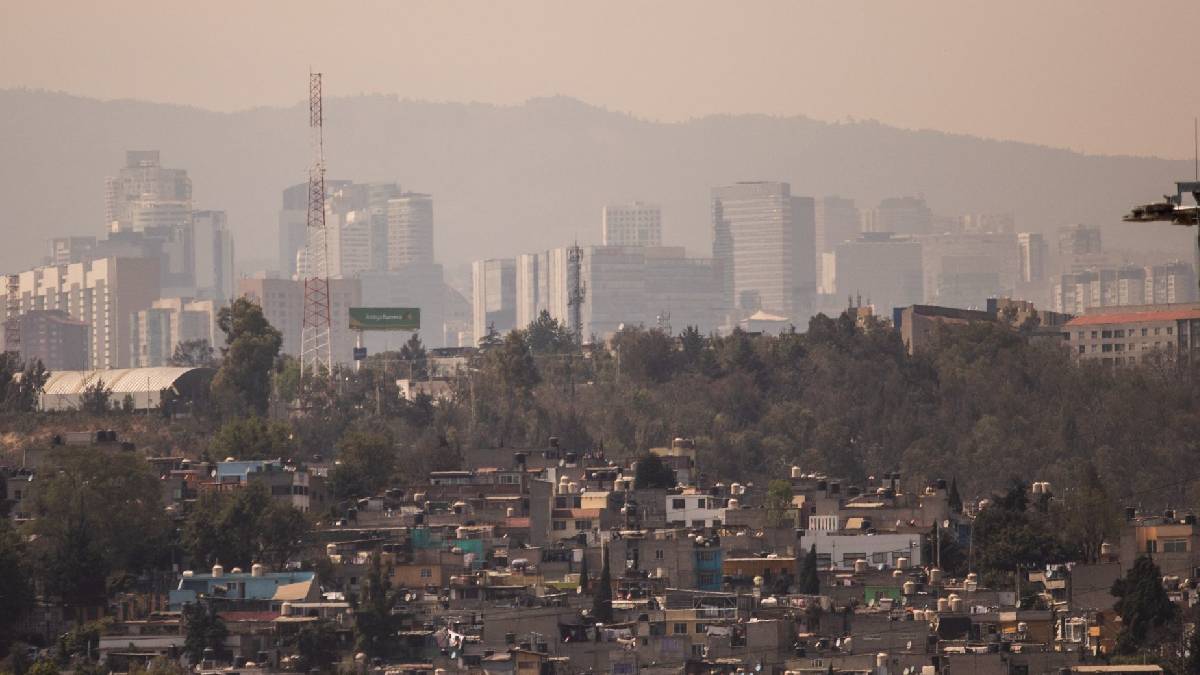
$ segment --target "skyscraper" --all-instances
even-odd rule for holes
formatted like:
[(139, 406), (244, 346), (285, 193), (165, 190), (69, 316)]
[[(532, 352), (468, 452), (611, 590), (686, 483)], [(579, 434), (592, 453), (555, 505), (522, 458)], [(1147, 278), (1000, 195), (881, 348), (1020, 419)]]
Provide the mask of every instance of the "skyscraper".
[(1091, 227), (1080, 224), (1062, 226), (1058, 228), (1058, 251), (1060, 256), (1081, 256), (1099, 254), (1103, 253), (1101, 233), (1099, 227)]
[(604, 207), (602, 212), (603, 242), (604, 246), (662, 246), (661, 211), (659, 205), (638, 202), (632, 204), (610, 205)]
[(472, 264), (473, 298), (472, 324), (475, 343), (478, 344), (488, 333), (491, 328), (502, 335), (517, 327), (516, 320), (516, 300), (517, 296), (516, 281), (516, 260), (511, 258), (478, 260)]
[(815, 238), (816, 254), (833, 252), (839, 243), (855, 239), (861, 228), (861, 215), (853, 200), (834, 196), (827, 196), (815, 201)]
[(1022, 232), (1017, 235), (1018, 239), (1020, 262), (1020, 281), (1027, 283), (1037, 283), (1042, 281), (1046, 278), (1045, 267), (1045, 260), (1047, 256), (1047, 249), (1044, 237), (1040, 233)]
[(192, 224), (195, 283), (195, 297), (216, 301), (223, 304), (233, 298), (235, 293), (234, 254), (233, 240), (227, 224), (227, 217), (225, 211), (209, 211), (193, 211)]
[(839, 244), (836, 249), (836, 292), (845, 296), (862, 296), (878, 309), (878, 314), (889, 315), (892, 309), (923, 302), (922, 244), (910, 237), (898, 237), (890, 233), (863, 232), (856, 240)]
[(433, 228), (433, 208), (431, 196), (427, 194), (411, 193), (404, 193), (387, 201), (387, 236), (388, 268), (393, 270), (404, 264), (415, 263), (431, 263), (434, 259)]
[(763, 310), (786, 317), (797, 323), (808, 321), (815, 292), (815, 219), (813, 198), (792, 197), (789, 184), (780, 182), (744, 182), (712, 189), (713, 243), (714, 257), (721, 266), (726, 303), (745, 311)]
[(192, 184), (185, 170), (164, 168), (160, 165), (159, 150), (143, 150), (139, 151), (127, 151), (125, 166), (120, 169), (118, 176), (106, 178), (106, 198), (105, 221), (106, 229), (111, 232), (130, 231), (140, 231), (155, 225), (171, 225), (187, 220), (190, 215), (192, 195)]
[(876, 208), (867, 212), (864, 219), (864, 230), (875, 232), (891, 232), (899, 234), (924, 234), (931, 231), (934, 218), (932, 212), (922, 196), (884, 198)]

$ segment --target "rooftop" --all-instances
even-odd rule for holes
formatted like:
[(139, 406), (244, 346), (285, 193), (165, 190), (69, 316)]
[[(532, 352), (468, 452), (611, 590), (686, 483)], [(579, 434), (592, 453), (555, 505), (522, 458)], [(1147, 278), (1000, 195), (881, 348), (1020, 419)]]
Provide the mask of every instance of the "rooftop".
[(1178, 309), (1176, 310), (1115, 313), (1107, 313), (1081, 316), (1073, 319), (1066, 324), (1067, 328), (1090, 325), (1145, 323), (1200, 319), (1200, 309)]

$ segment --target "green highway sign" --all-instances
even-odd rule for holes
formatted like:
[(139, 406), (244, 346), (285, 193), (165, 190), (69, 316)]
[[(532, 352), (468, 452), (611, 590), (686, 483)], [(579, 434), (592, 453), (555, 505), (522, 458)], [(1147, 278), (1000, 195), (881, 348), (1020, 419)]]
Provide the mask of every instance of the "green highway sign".
[(406, 331), (415, 331), (420, 329), (420, 308), (374, 308), (352, 307), (349, 310), (349, 329), (354, 330)]

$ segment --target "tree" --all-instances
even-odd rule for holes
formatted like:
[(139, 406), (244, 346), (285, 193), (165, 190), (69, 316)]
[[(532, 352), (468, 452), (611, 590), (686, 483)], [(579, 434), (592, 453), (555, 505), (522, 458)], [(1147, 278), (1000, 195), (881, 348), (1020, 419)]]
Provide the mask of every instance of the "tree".
[(390, 484), (395, 467), (396, 450), (390, 437), (385, 433), (355, 429), (347, 433), (338, 443), (338, 464), (331, 473), (331, 491), (336, 499), (372, 496)]
[(799, 574), (798, 585), (798, 590), (801, 594), (814, 595), (819, 594), (820, 590), (818, 564), (816, 547), (814, 543), (803, 559)]
[(177, 344), (172, 355), (168, 361), (169, 366), (180, 367), (193, 367), (213, 368), (216, 364), (214, 350), (208, 339), (183, 340)]
[(574, 334), (567, 326), (551, 316), (548, 310), (543, 309), (534, 321), (530, 323), (526, 329), (528, 343), (532, 352), (536, 354), (554, 354), (572, 351), (575, 347)]
[(963, 510), (963, 503), (958, 488), (956, 477), (952, 479), (947, 498), (949, 507), (952, 512), (955, 513), (961, 514)]
[(215, 607), (196, 602), (183, 606), (182, 617), (186, 630), (184, 652), (195, 665), (202, 660), (205, 649), (212, 649), (219, 658), (225, 654), (225, 640), (229, 632), (223, 621), (217, 614)]
[(319, 620), (314, 623), (307, 624), (298, 631), (293, 639), (297, 651), (303, 660), (305, 670), (318, 670), (322, 672), (328, 672), (329, 667), (336, 662), (338, 655), (338, 639), (334, 628), (329, 621)]
[(603, 544), (602, 549), (602, 569), (600, 579), (593, 595), (592, 619), (596, 622), (608, 624), (613, 622), (613, 610), (612, 603), (613, 597), (610, 564), (607, 544)]
[(294, 449), (291, 430), (285, 423), (267, 420), (256, 415), (246, 417), (233, 419), (225, 423), (214, 436), (209, 446), (213, 456), (219, 458), (232, 457), (239, 460), (257, 460), (293, 457)]
[(27, 610), (32, 606), (33, 598), (31, 573), (26, 564), (26, 550), (25, 543), (8, 518), (0, 516), (0, 606), (4, 607), (4, 611), (0, 613), (0, 656), (7, 654), (16, 636), (14, 631)]
[(372, 557), (363, 589), (362, 600), (355, 609), (355, 622), (356, 650), (361, 651), (372, 657), (383, 657), (392, 654), (397, 648), (396, 631), (404, 617), (392, 613), (398, 597), (392, 590), (387, 577), (383, 573), (381, 556), (377, 551)]
[(1114, 608), (1122, 617), (1122, 628), (1117, 641), (1117, 649), (1120, 653), (1131, 654), (1148, 646), (1154, 631), (1166, 625), (1176, 617), (1178, 609), (1171, 601), (1163, 585), (1161, 570), (1150, 557), (1142, 555), (1138, 557), (1126, 576), (1115, 581), (1110, 592), (1117, 598)]
[(230, 415), (255, 413), (261, 416), (266, 414), (271, 392), (271, 373), (282, 344), (282, 335), (265, 319), (261, 306), (243, 296), (219, 312), (218, 325), (226, 336), (226, 343), (222, 350), (223, 360), (212, 384), (215, 397)]
[(272, 499), (262, 482), (252, 480), (249, 484), (235, 491), (206, 493), (197, 500), (184, 524), (181, 543), (194, 563), (207, 567), (217, 562), (246, 567), (257, 561), (279, 568), (298, 551), (310, 525), (306, 517), (288, 503)]
[(9, 352), (0, 353), (0, 409), (7, 412), (31, 412), (37, 409), (39, 398), (49, 374), (40, 360), (30, 360), (22, 364), (16, 354)]
[(1185, 668), (1182, 672), (1195, 674), (1200, 672), (1200, 621), (1193, 623), (1191, 631), (1187, 638), (1186, 644), (1187, 646), (1186, 650), (1187, 654), (1185, 662)]
[(787, 511), (792, 508), (793, 496), (791, 482), (786, 479), (775, 479), (769, 482), (764, 506), (766, 510), (768, 524), (777, 528), (785, 523), (785, 516)]
[(85, 388), (80, 399), (80, 407), (84, 412), (94, 415), (106, 415), (111, 409), (112, 389), (106, 385), (102, 379), (98, 377)]
[(414, 333), (400, 349), (399, 356), (409, 366), (403, 374), (409, 378), (414, 380), (426, 378), (428, 374), (427, 367), (427, 353), (418, 333)]
[(677, 484), (675, 472), (656, 454), (646, 454), (638, 459), (635, 471), (634, 489), (651, 489), (658, 488), (665, 489), (674, 488)]
[(161, 483), (158, 475), (144, 459), (130, 452), (64, 448), (50, 456), (58, 471), (47, 476), (36, 494), (33, 508), (36, 516), (29, 529), (38, 537), (33, 548), (39, 573), (52, 593), (61, 595), (69, 605), (79, 606), (103, 601), (108, 574), (138, 573), (158, 566), (166, 550), (169, 527), (163, 508)]

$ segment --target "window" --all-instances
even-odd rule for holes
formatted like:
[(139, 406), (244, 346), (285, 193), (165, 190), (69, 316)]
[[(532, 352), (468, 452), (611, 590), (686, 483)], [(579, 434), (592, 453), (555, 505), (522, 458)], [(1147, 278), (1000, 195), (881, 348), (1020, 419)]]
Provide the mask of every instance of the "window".
[(562, 520), (554, 520), (553, 523), (553, 530), (560, 531), (566, 529), (566, 522)]
[(681, 498), (677, 499), (672, 499), (672, 509), (677, 510), (684, 510), (686, 507), (686, 500)]
[(1118, 329), (1113, 332), (1113, 337), (1118, 338), (1124, 338), (1125, 336), (1125, 331), (1122, 329)]
[(664, 553), (662, 549), (656, 549), (655, 552), (655, 559), (660, 560), (664, 559)]
[(1163, 541), (1162, 550), (1163, 553), (1187, 553), (1187, 539), (1168, 539)]
[(705, 520), (701, 519), (693, 519), (691, 522), (691, 527), (696, 528), (701, 528), (706, 527)]
[(580, 520), (576, 520), (574, 524), (576, 530), (590, 530), (592, 527), (592, 521), (589, 519), (584, 519)]
[(432, 578), (432, 573), (430, 568), (421, 568), (420, 573), (420, 578)]
[(1092, 339), (1096, 339), (1098, 336), (1097, 331), (1093, 331), (1095, 330), (1091, 331), (1091, 337)]
[(1155, 327), (1154, 330), (1154, 335), (1159, 335), (1160, 333), (1160, 329), (1159, 327)]
[(715, 574), (709, 573), (703, 573), (698, 575), (698, 579), (699, 585), (704, 586), (711, 586), (717, 584), (717, 579)]
[(673, 623), (673, 634), (687, 634), (687, 623)]
[(1148, 328), (1141, 328), (1141, 336), (1147, 336), (1148, 332)]
[(1112, 331), (1110, 330), (1103, 330), (1101, 336), (1106, 339), (1112, 337)]
[(1169, 326), (1167, 327), (1166, 328), (1166, 334), (1171, 336), (1174, 332), (1174, 327)]
[(1105, 344), (1103, 345), (1102, 346), (1102, 352), (1111, 352), (1112, 350), (1112, 345), (1110, 344)]
[(699, 623), (699, 622), (695, 624), (695, 634), (703, 634), (707, 632), (707, 625), (704, 623)]
[(709, 562), (714, 560), (715, 555), (713, 551), (704, 550), (706, 551), (699, 551), (697, 554), (697, 559), (703, 562)]
[(876, 565), (883, 564), (887, 563), (888, 554), (886, 552), (882, 553), (873, 553), (871, 556), (871, 563)]
[(1157, 540), (1148, 540), (1146, 543), (1146, 553), (1153, 553), (1157, 552)]
[(1078, 348), (1078, 353), (1083, 354), (1086, 352), (1086, 346), (1084, 345), (1079, 345)]

